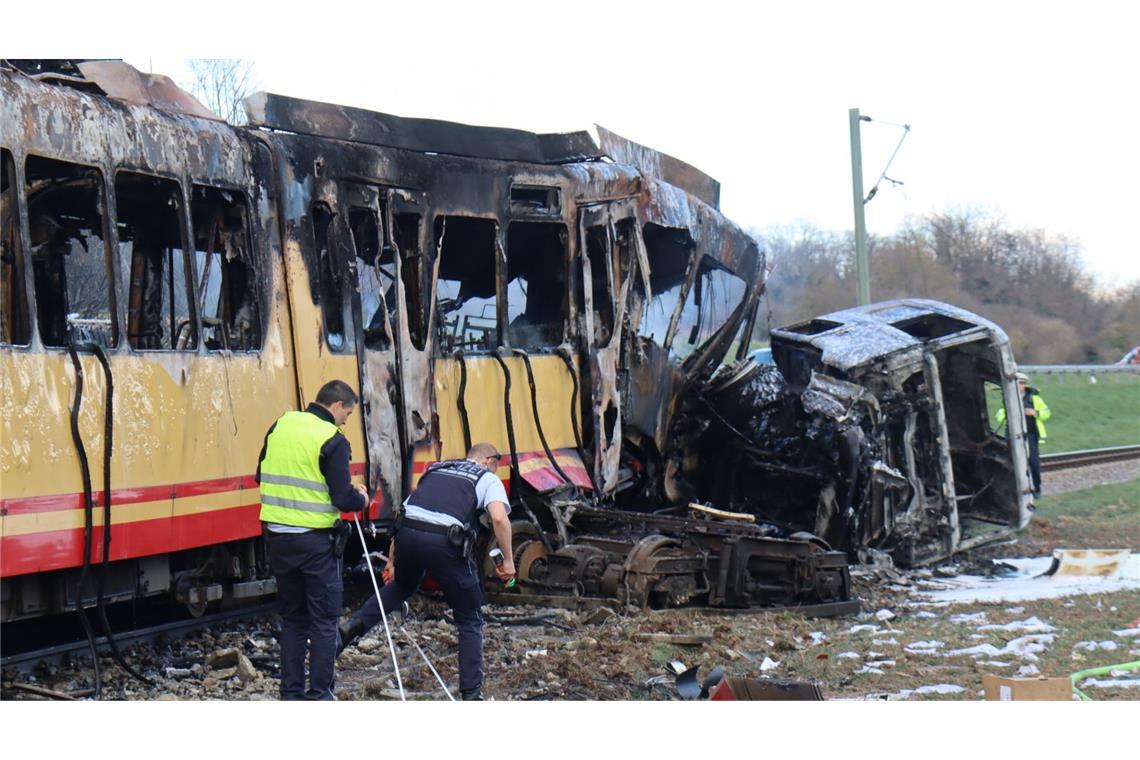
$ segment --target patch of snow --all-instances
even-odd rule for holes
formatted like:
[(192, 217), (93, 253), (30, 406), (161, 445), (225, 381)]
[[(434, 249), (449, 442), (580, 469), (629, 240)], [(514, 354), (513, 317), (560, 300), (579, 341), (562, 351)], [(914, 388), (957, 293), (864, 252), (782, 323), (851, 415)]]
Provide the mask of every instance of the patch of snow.
[(891, 611), (887, 609), (879, 609), (875, 614), (876, 619), (883, 621), (889, 620), (895, 617), (895, 614)]
[(809, 634), (811, 638), (813, 645), (817, 645), (828, 639), (824, 633), (818, 631), (814, 631)]
[(894, 645), (898, 646), (898, 641), (892, 637), (887, 639), (873, 639), (871, 644), (878, 646)]
[(779, 667), (780, 663), (769, 658), (766, 655), (760, 667), (760, 671), (767, 671), (775, 669)]
[(842, 659), (858, 659), (862, 656), (855, 652), (850, 651), (844, 652), (837, 655), (837, 658)]
[(892, 667), (896, 665), (896, 660), (890, 659), (885, 660), (879, 660), (867, 662), (865, 666), (875, 668)]
[(1124, 638), (1134, 638), (1140, 636), (1140, 628), (1128, 628), (1120, 630), (1114, 630), (1113, 633), (1118, 636)]
[(1017, 676), (1031, 676), (1040, 675), (1040, 672), (1036, 665), (1029, 664), (1021, 666), (1017, 672)]
[(878, 632), (878, 626), (869, 624), (859, 624), (853, 626), (847, 630), (847, 633)]
[(960, 693), (965, 691), (964, 687), (950, 684), (938, 684), (922, 686), (912, 690), (908, 689), (901, 690), (900, 693), (904, 695), (917, 694), (949, 694)]
[(869, 667), (865, 665), (859, 669), (853, 672), (856, 674), (886, 674), (883, 670), (873, 667)]
[(993, 660), (989, 660), (985, 661), (978, 661), (978, 664), (983, 665), (995, 667), (1008, 667), (1012, 665), (1012, 662), (1005, 662)]
[(1010, 614), (1020, 614), (1024, 613), (1025, 609), (1023, 606), (1019, 606), (1015, 607), (1007, 608), (1004, 611)]
[(1086, 651), (1095, 651), (1101, 649), (1108, 651), (1115, 651), (1118, 647), (1116, 642), (1109, 640), (1097, 642), (1095, 641), (1082, 641), (1074, 645), (1074, 649)]
[(927, 611), (919, 611), (921, 612), (914, 613), (913, 617), (917, 618), (926, 619), (935, 619), (939, 616), (934, 613)]

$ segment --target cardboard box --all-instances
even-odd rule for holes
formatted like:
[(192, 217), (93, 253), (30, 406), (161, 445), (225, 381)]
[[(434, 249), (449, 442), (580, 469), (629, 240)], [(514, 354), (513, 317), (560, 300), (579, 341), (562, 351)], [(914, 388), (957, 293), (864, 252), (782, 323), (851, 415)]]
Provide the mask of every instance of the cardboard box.
[(982, 678), (986, 701), (1071, 701), (1073, 696), (1072, 683), (1070, 677), (1010, 678), (986, 674)]
[(752, 701), (766, 700), (787, 701), (822, 701), (823, 697), (818, 685), (800, 681), (772, 678), (762, 679), (731, 677), (724, 677), (714, 689), (708, 699), (719, 701), (731, 700)]

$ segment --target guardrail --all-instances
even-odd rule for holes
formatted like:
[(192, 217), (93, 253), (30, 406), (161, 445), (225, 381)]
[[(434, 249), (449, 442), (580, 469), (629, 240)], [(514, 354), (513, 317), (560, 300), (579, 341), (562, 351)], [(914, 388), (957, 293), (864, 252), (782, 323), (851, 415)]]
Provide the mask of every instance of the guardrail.
[(1028, 374), (1063, 374), (1067, 373), (1078, 374), (1122, 373), (1131, 374), (1140, 374), (1140, 365), (1134, 364), (1114, 364), (1110, 365), (1019, 365), (1018, 370)]

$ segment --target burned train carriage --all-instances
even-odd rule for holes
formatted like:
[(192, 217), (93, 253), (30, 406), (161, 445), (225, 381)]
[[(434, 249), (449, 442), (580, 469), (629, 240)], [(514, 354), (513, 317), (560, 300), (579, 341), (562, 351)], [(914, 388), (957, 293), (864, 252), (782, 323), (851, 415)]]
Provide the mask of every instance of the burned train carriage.
[(329, 378), (357, 380), (363, 409), (345, 430), (353, 446), (353, 472), (377, 494), (372, 514), (403, 499), (430, 461), (461, 456), (471, 441), (490, 440), (507, 454), (499, 474), (510, 486), (521, 594), (556, 602), (605, 597), (649, 605), (828, 604), (833, 611), (851, 608), (845, 558), (816, 537), (776, 532), (744, 515), (719, 515), (712, 490), (691, 487), (693, 420), (684, 413), (722, 362), (742, 357), (762, 287), (763, 259), (754, 242), (717, 212), (718, 185), (690, 167), (601, 130), (601, 150), (587, 134), (547, 135), (409, 119), (262, 94), (246, 102), (252, 125), (237, 129), (217, 121), (167, 81), (115, 62), (87, 62), (65, 76), (0, 68), (3, 182), (3, 327), (0, 350), (4, 436), (0, 442), (3, 620), (61, 611), (100, 596), (174, 594), (199, 611), (211, 600), (272, 592), (258, 533), (255, 461), (265, 429), (283, 411), (306, 403)]

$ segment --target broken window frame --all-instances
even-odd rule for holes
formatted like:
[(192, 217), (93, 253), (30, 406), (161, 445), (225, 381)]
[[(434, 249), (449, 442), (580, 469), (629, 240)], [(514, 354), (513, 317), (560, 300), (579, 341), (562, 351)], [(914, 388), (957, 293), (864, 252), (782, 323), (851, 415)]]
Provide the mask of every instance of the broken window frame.
[[(96, 343), (105, 348), (116, 348), (119, 343), (119, 327), (111, 236), (112, 229), (108, 212), (108, 186), (101, 167), (29, 153), (24, 160), (24, 197), (29, 229), (28, 241), (33, 283), (32, 296), (35, 300), (36, 330), (42, 345), (48, 348), (64, 348), (77, 339)], [(63, 285), (42, 285), (36, 269), (36, 247), (32, 233), (38, 221), (37, 207), (58, 192), (69, 189), (67, 185), (75, 184), (81, 189), (84, 182), (94, 183), (89, 193), (94, 202), (93, 213), (98, 216), (98, 236), (102, 249), (102, 267), (96, 267), (84, 277), (68, 277), (70, 268), (64, 258), (71, 253), (60, 254), (58, 263)], [(102, 293), (107, 299), (97, 304), (101, 312), (105, 309), (105, 316), (68, 318), (73, 312), (71, 285), (74, 281), (86, 282), (89, 288), (94, 282), (93, 295)], [(28, 185), (39, 171), (28, 171), (33, 162), (42, 163), (44, 175), (55, 165), (66, 168), (74, 176), (57, 185), (51, 181), (33, 190)], [(47, 308), (51, 302), (41, 290), (42, 286), (48, 291), (58, 291), (58, 309)], [(81, 247), (86, 258), (96, 258), (84, 243)], [(57, 322), (50, 334), (47, 328), (48, 320)], [(64, 228), (57, 220), (53, 222), (58, 229)], [(96, 235), (87, 235), (84, 240), (89, 241)]]
[(24, 203), (24, 198), (14, 156), (8, 148), (0, 148), (0, 172), (7, 184), (7, 190), (0, 188), (0, 208), (4, 209), (0, 216), (0, 345), (17, 346), (30, 346), (32, 333), (30, 308), (26, 284), (23, 230), (20, 213)]
[[(748, 286), (742, 277), (711, 256), (703, 255), (698, 258), (695, 274), (690, 284), (670, 340), (668, 350), (673, 358), (683, 360), (699, 352), (729, 323), (746, 299)], [(716, 299), (724, 294), (736, 296), (733, 305), (721, 308)], [(686, 313), (696, 309), (695, 322), (686, 321)], [(687, 336), (682, 328), (688, 328)]]
[[(656, 343), (669, 353), (676, 333), (679, 320), (694, 279), (700, 256), (697, 246), (688, 228), (674, 227), (648, 222), (642, 226), (641, 236), (646, 249), (646, 257), (650, 262), (649, 283), (650, 293), (643, 306), (638, 335)], [(675, 234), (682, 233), (688, 238), (688, 243), (678, 242), (681, 247), (688, 248), (683, 277), (674, 287), (664, 289), (654, 287), (653, 278), (654, 274), (653, 261), (663, 259), (662, 251), (655, 248), (650, 250), (648, 241), (659, 233), (648, 235), (650, 227)], [(668, 312), (669, 318), (665, 332), (660, 340), (656, 340), (655, 336), (660, 319), (656, 320), (657, 324), (647, 333), (648, 316), (655, 304), (660, 302), (675, 289), (677, 292), (672, 307)], [(663, 317), (666, 313), (667, 302), (663, 302), (660, 311)]]
[[(435, 269), (437, 274), (433, 283), (432, 303), (435, 310), (435, 323), (437, 351), (444, 357), (458, 350), (468, 353), (489, 353), (502, 346), (505, 332), (505, 295), (501, 272), (505, 259), (500, 224), (497, 218), (440, 213), (435, 215), (433, 222), (433, 238), (435, 242)], [(472, 296), (457, 302), (458, 307), (446, 314), (441, 310), (444, 300), (440, 295), (441, 284), (445, 281), (443, 256), (449, 233), (448, 224), (449, 219), (463, 220), (467, 223), (485, 223), (492, 226), (494, 247), (488, 252), (492, 257), (493, 266), (491, 270), (493, 291), (491, 296)], [(463, 316), (462, 312), (475, 298), (484, 301), (483, 305), (472, 304), (480, 313)], [(459, 282), (459, 291), (454, 298), (447, 297), (446, 301), (454, 301), (462, 294), (463, 280), (448, 280), (446, 282)], [(467, 340), (468, 331), (483, 332), (482, 339)], [(448, 314), (457, 315), (453, 327), (449, 333)], [(471, 317), (483, 324), (468, 324)], [(460, 340), (460, 329), (464, 334)]]
[[(350, 268), (347, 253), (350, 246), (342, 242), (341, 225), (346, 223), (341, 220), (339, 211), (326, 201), (316, 200), (309, 207), (310, 230), (316, 262), (314, 301), (318, 305), (326, 347), (332, 352), (338, 354), (349, 354), (355, 351), (354, 331), (352, 327), (352, 301), (343, 297), (347, 289), (356, 283), (349, 284), (345, 270)], [(339, 321), (340, 332), (333, 329)]]
[[(188, 229), (187, 203), (183, 183), (177, 178), (125, 168), (115, 171), (113, 187), (115, 202), (114, 221), (116, 257), (119, 261), (123, 295), (126, 303), (128, 345), (135, 351), (164, 351), (197, 352), (199, 337), (199, 326), (195, 270), (190, 252), (192, 238)], [(143, 345), (145, 334), (134, 332), (136, 319), (141, 320), (146, 307), (141, 301), (136, 307), (136, 288), (145, 283), (136, 282), (140, 260), (145, 267), (147, 260), (138, 258), (135, 236), (129, 242), (129, 261), (122, 260), (128, 253), (120, 230), (127, 223), (120, 183), (133, 176), (139, 184), (148, 181), (158, 186), (167, 182), (170, 186), (166, 202), (174, 201), (173, 218), (180, 247), (161, 246), (159, 256), (164, 264), (159, 275), (162, 281), (157, 286), (158, 292), (165, 294), (161, 300), (162, 313), (157, 315), (156, 328), (166, 324), (167, 332), (159, 334), (160, 345)], [(179, 294), (185, 311), (179, 312)], [(175, 267), (180, 258), (181, 266)], [(181, 283), (177, 274), (181, 271)]]
[[(610, 219), (603, 219), (598, 223), (584, 228), (580, 254), (583, 266), (590, 276), (588, 283), (583, 272), (579, 272), (577, 278), (577, 306), (587, 320), (588, 339), (598, 346), (608, 345), (613, 335), (617, 314), (615, 278), (613, 262), (617, 254), (618, 244), (614, 234), (614, 225)], [(597, 236), (600, 232), (600, 249), (595, 256), (596, 246), (591, 246), (591, 235)]]
[[(430, 268), (425, 268), (423, 237), (425, 214), (419, 209), (411, 211), (405, 209), (416, 207), (406, 199), (407, 191), (389, 190), (386, 194), (385, 210), (386, 214), (385, 229), (388, 245), (392, 247), (399, 261), (399, 269), (409, 336), (413, 347), (418, 351), (424, 351), (427, 343), (433, 293), (427, 290), (435, 284), (430, 282)], [(404, 221), (415, 218), (415, 229), (409, 231)], [(398, 304), (390, 307), (399, 310)]]
[[(356, 280), (355, 284), (354, 309), (358, 309), (358, 322), (365, 349), (377, 351), (386, 351), (392, 348), (398, 308), (397, 288), (399, 276), (396, 251), (388, 244), (389, 238), (384, 224), (388, 216), (386, 206), (378, 192), (373, 200), (379, 205), (372, 205), (362, 198), (354, 198), (348, 205), (348, 243), (352, 249)], [(358, 232), (360, 224), (369, 222), (375, 234), (375, 241), (366, 239)], [(375, 250), (368, 251), (368, 243), (374, 243)], [(371, 264), (366, 257), (369, 253), (372, 258)]]
[[(264, 276), (260, 271), (254, 246), (249, 200), (244, 190), (192, 182), (190, 192), (190, 218), (194, 255), (194, 298), (199, 318), (201, 344), (209, 351), (260, 351), (263, 343), (262, 312)], [(211, 251), (199, 248), (198, 229), (199, 211), (210, 198), (199, 201), (199, 192), (205, 195), (217, 194), (227, 206), (222, 212), (223, 221), (236, 208), (241, 224), (237, 254), (231, 259), (228, 251), (223, 248)], [(244, 266), (246, 279), (245, 298), (236, 307), (233, 303), (234, 289), (231, 284), (239, 271), (238, 266)], [(245, 331), (236, 327), (237, 317), (244, 308), (252, 311), (250, 326)], [(209, 307), (209, 292), (214, 289), (213, 274), (218, 271), (217, 300), (212, 311)], [(213, 219), (206, 249), (214, 239), (224, 247), (224, 240), (215, 234), (217, 219)], [(210, 330), (220, 337), (211, 339)], [(236, 334), (240, 340), (233, 341)], [(215, 258), (219, 264), (214, 267)]]
[[(565, 223), (522, 220), (514, 220), (507, 225), (507, 239), (505, 265), (502, 270), (501, 288), (505, 296), (503, 334), (506, 338), (505, 345), (530, 351), (556, 347), (565, 341), (570, 313), (569, 301), (570, 283), (570, 255), (569, 232)], [(557, 318), (525, 326), (518, 325), (518, 320), (526, 315), (532, 305), (530, 293), (533, 289), (533, 277), (519, 277), (511, 278), (513, 262), (519, 260), (512, 255), (512, 243), (521, 247), (516, 235), (527, 234), (522, 230), (553, 232), (558, 240), (561, 269)], [(521, 284), (517, 287), (523, 294), (523, 310), (512, 319), (511, 312), (519, 304), (511, 298), (511, 284), (520, 279), (527, 283), (525, 290)], [(554, 296), (552, 288), (550, 293), (536, 295), (540, 303), (546, 301), (544, 295)], [(544, 268), (541, 261), (534, 273), (543, 274)], [(547, 330), (556, 330), (557, 335), (542, 335)], [(553, 249), (545, 249), (536, 254), (544, 256)], [(522, 256), (527, 257), (535, 255), (533, 249)], [(538, 339), (528, 338), (526, 330)]]

